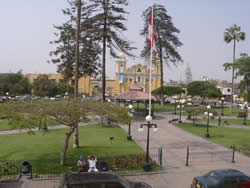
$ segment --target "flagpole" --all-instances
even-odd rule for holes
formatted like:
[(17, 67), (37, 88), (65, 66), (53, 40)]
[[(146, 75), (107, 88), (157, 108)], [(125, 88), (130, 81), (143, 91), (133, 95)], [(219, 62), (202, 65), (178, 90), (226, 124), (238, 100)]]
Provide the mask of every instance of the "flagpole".
[(152, 80), (151, 82), (152, 76), (152, 55), (153, 39), (153, 30), (154, 32), (153, 27), (153, 14), (154, 16), (153, 11), (153, 9), (154, 5), (152, 5), (152, 11), (151, 9), (152, 19), (152, 29), (151, 33), (152, 31), (151, 38), (151, 45), (150, 56), (149, 71), (150, 69), (149, 80), (149, 116), (151, 116), (151, 88), (152, 86), (151, 87)]

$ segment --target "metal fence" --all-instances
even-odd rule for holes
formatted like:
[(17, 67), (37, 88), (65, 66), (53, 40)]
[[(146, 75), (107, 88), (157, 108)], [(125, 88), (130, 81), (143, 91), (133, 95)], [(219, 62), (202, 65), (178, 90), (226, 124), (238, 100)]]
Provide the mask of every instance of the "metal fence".
[[(64, 166), (60, 166), (60, 160), (26, 160), (31, 164), (32, 168), (32, 173), (37, 176), (49, 175), (50, 176), (60, 176), (65, 173), (77, 171), (77, 163), (78, 159), (71, 158), (67, 160)], [(132, 174), (139, 171), (143, 171), (143, 165), (145, 161), (145, 154), (138, 154), (134, 155), (123, 155), (111, 158), (111, 157), (98, 158), (100, 162), (105, 161), (108, 165), (109, 170), (115, 171), (119, 174), (125, 173), (129, 174), (130, 173)], [(8, 178), (12, 177), (13, 178), (20, 173), (20, 169), (23, 162), (22, 160), (13, 160), (11, 161), (0, 161), (0, 180), (7, 177)], [(157, 171), (161, 168), (162, 160), (162, 148), (150, 149), (150, 161), (152, 169)]]
[(187, 146), (186, 158), (186, 162), (185, 165), (188, 166), (189, 166), (190, 163), (201, 162), (212, 162), (224, 160), (225, 161), (231, 161), (233, 164), (235, 161), (235, 144), (232, 149), (225, 150), (221, 151), (214, 151), (198, 152), (194, 152), (189, 150), (189, 146)]

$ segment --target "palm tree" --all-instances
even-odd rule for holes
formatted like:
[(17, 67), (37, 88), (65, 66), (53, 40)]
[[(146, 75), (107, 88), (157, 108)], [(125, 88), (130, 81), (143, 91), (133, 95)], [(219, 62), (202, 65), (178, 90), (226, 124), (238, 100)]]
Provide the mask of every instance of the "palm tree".
[[(240, 32), (241, 28), (235, 24), (231, 27), (226, 29), (226, 31), (224, 33), (224, 41), (227, 43), (231, 43), (229, 42), (233, 41), (233, 65), (235, 61), (236, 40), (238, 43), (241, 40), (245, 40), (245, 34), (244, 32)], [(231, 103), (230, 112), (232, 112), (233, 99), (234, 85), (234, 66), (232, 66), (232, 84), (231, 99)]]

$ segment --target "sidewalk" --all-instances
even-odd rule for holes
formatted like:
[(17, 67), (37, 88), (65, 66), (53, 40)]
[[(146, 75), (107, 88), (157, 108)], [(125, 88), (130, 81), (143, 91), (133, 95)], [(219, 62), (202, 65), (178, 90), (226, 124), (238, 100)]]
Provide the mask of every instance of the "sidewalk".
[[(221, 146), (200, 137), (196, 136), (168, 123), (168, 120), (171, 119), (171, 115), (168, 113), (157, 113), (156, 116), (156, 120), (153, 120), (152, 123), (156, 123), (159, 129), (157, 133), (150, 130), (150, 148), (157, 147), (163, 147), (163, 164), (166, 169), (166, 174), (144, 176), (128, 177), (126, 178), (133, 180), (140, 181), (144, 181), (150, 184), (155, 188), (171, 188), (190, 187), (191, 182), (193, 177), (201, 175), (208, 171), (213, 169), (228, 168), (232, 168), (237, 169), (249, 175), (250, 175), (250, 158), (236, 152), (235, 159), (237, 163), (231, 163), (230, 160), (223, 160), (212, 162), (206, 162), (191, 164), (187, 167), (185, 166), (186, 152), (186, 148), (188, 144), (190, 147), (190, 151), (221, 151), (227, 149)], [(132, 136), (134, 141), (138, 144), (145, 150), (146, 146), (146, 136), (147, 132), (145, 128), (143, 132), (138, 132), (137, 130), (141, 123), (147, 123), (145, 122), (132, 122)]]

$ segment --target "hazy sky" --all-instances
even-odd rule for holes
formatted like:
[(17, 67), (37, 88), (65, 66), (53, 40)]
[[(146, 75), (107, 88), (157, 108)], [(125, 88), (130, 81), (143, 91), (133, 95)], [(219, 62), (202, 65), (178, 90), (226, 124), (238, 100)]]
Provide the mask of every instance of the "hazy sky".
[[(249, 20), (250, 16), (250, 0), (147, 0), (129, 0), (128, 11), (131, 13), (127, 16), (128, 20), (125, 23), (129, 30), (123, 34), (131, 41), (134, 42), (134, 46), (139, 48), (133, 52), (138, 56), (144, 45), (144, 39), (138, 34), (143, 27), (141, 14), (146, 8), (154, 3), (164, 5), (172, 18), (174, 24), (181, 32), (178, 36), (183, 45), (179, 50), (184, 62), (177, 67), (164, 67), (164, 79), (185, 80), (185, 70), (188, 63), (192, 69), (193, 80), (200, 80), (204, 75), (210, 78), (231, 80), (231, 71), (225, 72), (222, 66), (223, 63), (232, 61), (232, 54), (233, 44), (226, 44), (223, 40), (223, 34), (225, 29), (235, 24), (241, 26), (241, 30), (246, 32), (246, 40), (237, 44), (236, 56), (243, 52), (250, 54), (250, 24)], [(57, 25), (61, 24), (67, 19), (62, 13), (61, 9), (68, 6), (67, 0), (18, 0), (6, 1), (2, 0), (0, 8), (0, 23), (1, 27), (0, 34), (0, 73), (12, 72), (16, 72), (21, 69), (26, 73), (56, 73), (56, 65), (45, 63), (50, 59), (49, 55), (49, 51), (55, 48), (48, 43), (55, 38), (53, 34), (56, 30), (53, 28), (53, 24)], [(114, 60), (108, 56), (107, 63), (107, 75), (114, 77), (115, 65)], [(144, 62), (140, 57), (133, 60), (129, 60), (128, 65)]]

